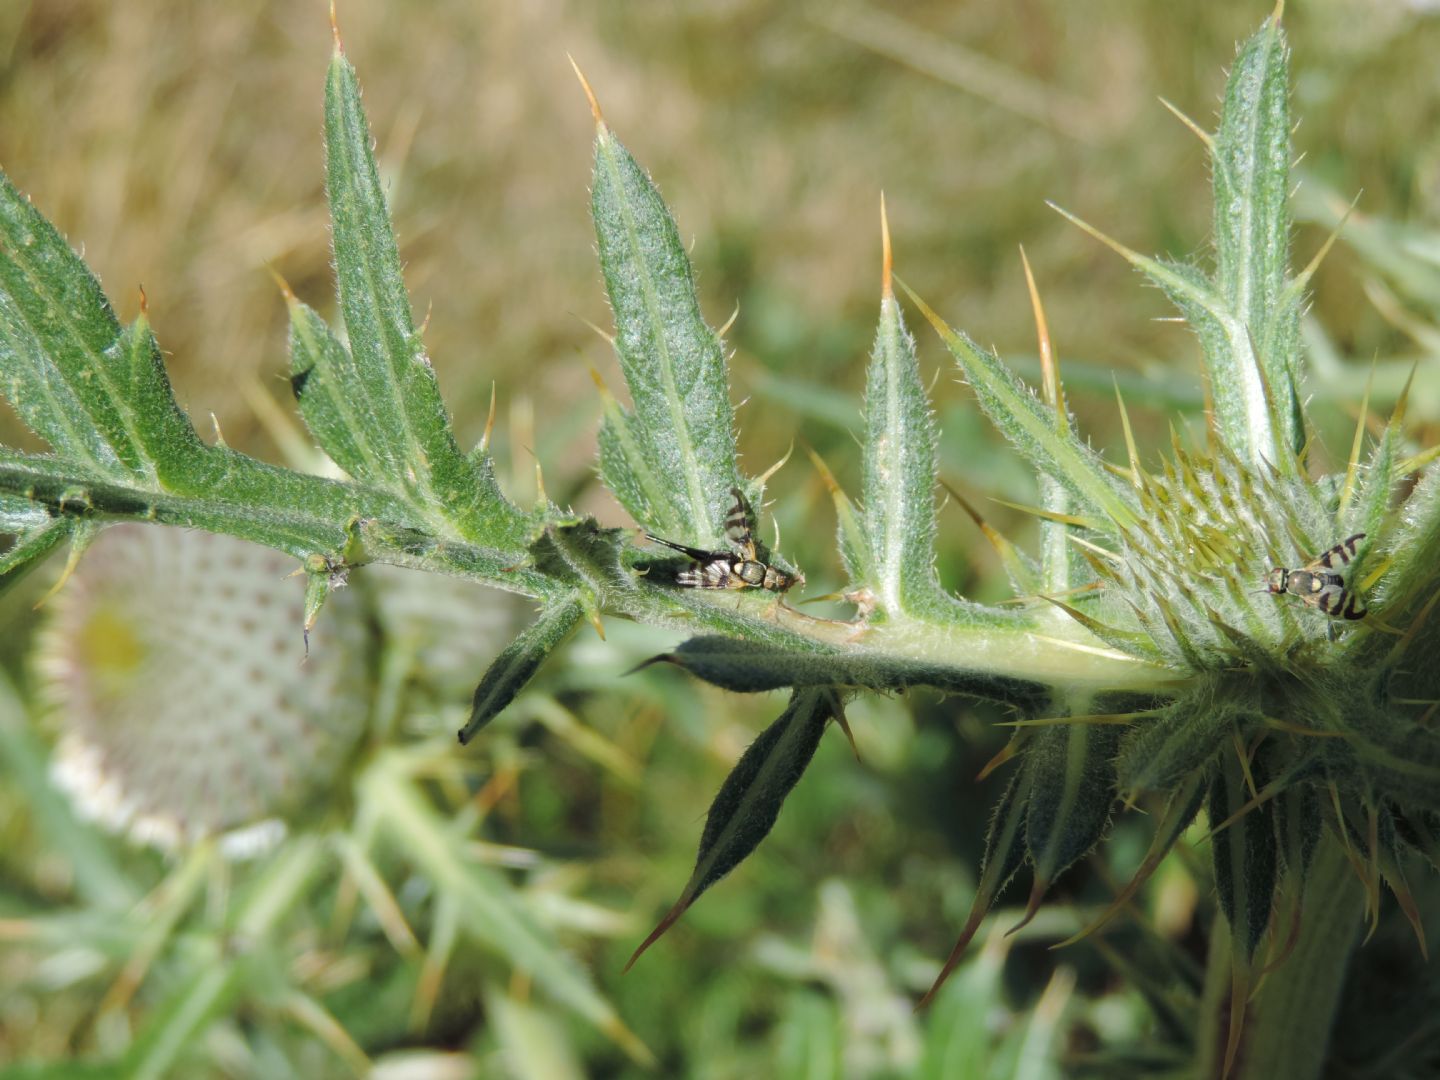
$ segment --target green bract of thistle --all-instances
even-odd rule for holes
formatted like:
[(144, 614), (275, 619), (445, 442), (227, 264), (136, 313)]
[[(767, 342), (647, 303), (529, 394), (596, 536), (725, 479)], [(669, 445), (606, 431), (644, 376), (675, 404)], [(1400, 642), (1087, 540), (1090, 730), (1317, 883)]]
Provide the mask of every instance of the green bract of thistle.
[[(1052, 365), (1043, 396), (914, 296), (986, 415), (1039, 476), (1045, 536), (1038, 561), (1006, 549), (1021, 603), (988, 607), (949, 594), (935, 573), (937, 431), (886, 257), (879, 321), (867, 376), (862, 489), (855, 503), (829, 478), (853, 619), (805, 617), (762, 589), (684, 589), (655, 547), (541, 500), (525, 510), (500, 491), (485, 442), (468, 454), (459, 449), (412, 314), (353, 67), (337, 48), (325, 90), (326, 171), (343, 333), (288, 293), (293, 385), (302, 419), (347, 479), (332, 481), (277, 468), (200, 440), (175, 402), (144, 314), (124, 328), (84, 263), (8, 180), (0, 180), (0, 354), (7, 396), (51, 452), (0, 451), (0, 514), (18, 539), (0, 561), (9, 583), (65, 541), (81, 551), (101, 526), (124, 519), (197, 527), (257, 541), (295, 556), (310, 577), (309, 618), (351, 564), (381, 561), (469, 578), (534, 598), (540, 614), (482, 676), (462, 742), (507, 706), (572, 630), (620, 616), (692, 635), (661, 658), (730, 691), (792, 690), (789, 706), (741, 758), (709, 811), (693, 876), (642, 950), (764, 838), (827, 728), (855, 692), (925, 687), (1006, 706), (1017, 718), (1012, 774), (994, 810), (973, 910), (936, 986), (950, 973), (1006, 882), (1029, 868), (1031, 915), (1054, 880), (1101, 841), (1119, 801), (1157, 806), (1155, 840), (1125, 900), (1204, 809), (1210, 823), (1216, 887), (1228, 928), (1224, 1038), (1199, 1037), (1224, 1071), (1249, 1068), (1239, 1042), (1262, 943), (1276, 940), (1275, 913), (1316, 874), (1348, 862), (1375, 918), (1383, 882), (1410, 912), (1404, 866), (1414, 852), (1440, 864), (1440, 741), (1425, 703), (1440, 694), (1433, 654), (1440, 635), (1440, 481), (1432, 468), (1397, 507), (1397, 493), (1426, 460), (1408, 450), (1403, 398), (1367, 455), (1362, 426), (1343, 474), (1317, 476), (1308, 458), (1298, 321), (1310, 273), (1290, 271), (1288, 56), (1278, 12), (1239, 50), (1215, 134), (1203, 134), (1214, 178), (1214, 253), (1207, 266), (1146, 257), (1084, 225), (1166, 293), (1200, 340), (1211, 401), (1205, 431), (1147, 462), (1128, 438), (1128, 462), (1109, 463), (1077, 433)], [(605, 122), (591, 95), (597, 130), (591, 208), (629, 406), (604, 391), (598, 474), (639, 526), (676, 542), (722, 552), (732, 486), (758, 505), (766, 479), (742, 476), (722, 339), (703, 321), (681, 235), (653, 183)], [(1348, 624), (1264, 583), (1273, 567), (1297, 568), (1362, 533), (1343, 568), (1344, 588), (1367, 599), (1368, 617)], [(575, 992), (559, 995), (603, 1025), (613, 1019)]]

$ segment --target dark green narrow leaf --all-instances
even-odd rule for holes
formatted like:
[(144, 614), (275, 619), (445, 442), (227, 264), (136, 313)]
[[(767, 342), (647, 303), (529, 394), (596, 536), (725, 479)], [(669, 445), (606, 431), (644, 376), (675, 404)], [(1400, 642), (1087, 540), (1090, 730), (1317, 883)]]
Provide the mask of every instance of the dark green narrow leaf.
[[(1247, 959), (1253, 955), (1268, 927), (1278, 871), (1278, 860), (1273, 805), (1268, 801), (1249, 811), (1233, 825), (1211, 835), (1216, 890), (1236, 945)], [(1252, 799), (1241, 766), (1233, 754), (1226, 755), (1212, 782), (1207, 809), (1212, 826), (1226, 821)], [(1251, 763), (1257, 787), (1264, 788), (1264, 778), (1257, 761)]]
[(1029, 918), (1042, 895), (1061, 873), (1095, 846), (1105, 829), (1115, 797), (1114, 758), (1121, 731), (1118, 726), (1077, 723), (1040, 728), (1026, 754), (1026, 764), (1034, 773), (1025, 831), (1030, 860), (1036, 871)]
[(629, 427), (652, 475), (665, 481), (665, 498), (642, 523), (670, 538), (708, 548), (720, 546), (732, 487), (739, 482), (732, 411), (722, 344), (703, 319), (696, 296), (691, 266), (673, 219), (653, 183), (602, 121), (597, 130), (591, 204), (601, 266), (616, 325), (615, 346), (634, 406)]
[[(1247, 811), (1236, 823), (1211, 835), (1214, 876), (1221, 909), (1229, 926), (1231, 978), (1228, 1037), (1221, 1075), (1228, 1075), (1242, 1040), (1252, 979), (1254, 954), (1270, 923), (1280, 871), (1273, 801), (1268, 801)], [(1252, 797), (1239, 759), (1233, 754), (1226, 754), (1212, 781), (1207, 810), (1212, 827), (1231, 819)], [(1263, 789), (1267, 778), (1258, 759), (1249, 763), (1256, 788)]]
[(1276, 830), (1281, 845), (1280, 852), (1286, 870), (1295, 874), (1302, 883), (1307, 875), (1322, 832), (1324, 817), (1319, 793), (1313, 785), (1306, 783), (1296, 783), (1280, 793), (1275, 800)]
[(466, 744), (511, 702), (525, 687), (551, 653), (570, 635), (585, 616), (585, 607), (578, 594), (571, 594), (549, 602), (532, 625), (524, 631), (491, 663), (476, 689), (468, 722), (458, 733), (460, 744)]
[(914, 341), (906, 329), (899, 305), (889, 291), (884, 295), (867, 377), (865, 438), (863, 448), (863, 486), (864, 524), (876, 580), (863, 582), (873, 588), (882, 610), (894, 619), (909, 614), (921, 617), (942, 615), (956, 607), (956, 602), (941, 586), (935, 573), (935, 542), (936, 427), (920, 376)]
[(129, 418), (123, 415), (118, 374), (107, 361), (106, 353), (119, 338), (120, 327), (98, 281), (50, 222), (0, 172), (0, 368), (4, 373), (4, 393), (28, 426), (48, 442), (56, 454), (81, 461), (91, 468), (114, 476), (140, 467), (141, 457), (129, 434)]
[(1105, 911), (1077, 934), (1053, 947), (1063, 948), (1093, 934), (1107, 923), (1126, 906), (1150, 877), (1196, 817), (1208, 794), (1204, 773), (1197, 771), (1187, 775), (1167, 797), (1163, 813), (1159, 816), (1150, 847), (1135, 874)]
[(998, 895), (1019, 869), (1026, 857), (1025, 823), (1028, 803), (1033, 790), (1033, 771), (1022, 765), (1007, 787), (993, 813), (986, 841), (986, 850), (980, 878), (968, 918), (940, 973), (917, 1007), (922, 1009), (931, 1001), (953, 972)]
[(699, 678), (734, 692), (749, 693), (785, 688), (837, 686), (887, 691), (923, 686), (1013, 705), (1038, 704), (1047, 691), (1041, 684), (981, 671), (967, 671), (963, 667), (922, 662), (910, 658), (850, 652), (798, 652), (759, 642), (705, 634), (688, 640), (669, 653), (652, 658), (647, 664), (666, 662), (675, 664)]
[(834, 691), (822, 688), (795, 691), (785, 712), (750, 745), (727, 778), (711, 806), (702, 835), (695, 869), (675, 904), (630, 958), (626, 970), (685, 913), (698, 897), (737, 866), (757, 847), (774, 825), (784, 801), (811, 761), (827, 722), (842, 717), (842, 704)]
[(355, 440), (375, 452), (374, 464), (386, 472), (366, 479), (404, 494), (433, 520), (451, 524), (467, 537), (499, 548), (518, 544), (525, 530), (525, 517), (503, 497), (488, 468), (478, 468), (457, 446), (423, 342), (414, 324), (389, 215), (371, 147), (371, 137), (354, 68), (338, 50), (330, 64), (325, 107), (326, 174), (338, 288), (353, 366), (326, 370), (337, 354), (323, 346), (311, 352), (322, 380), (333, 380), (333, 393), (349, 393), (358, 408), (345, 419), (360, 428)]

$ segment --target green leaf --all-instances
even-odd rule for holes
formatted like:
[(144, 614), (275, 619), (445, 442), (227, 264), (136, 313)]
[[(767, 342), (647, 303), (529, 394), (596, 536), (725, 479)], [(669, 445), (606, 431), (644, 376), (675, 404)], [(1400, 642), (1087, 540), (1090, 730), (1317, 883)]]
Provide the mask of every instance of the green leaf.
[[(330, 442), (361, 471), (357, 477), (406, 497), (437, 528), (497, 547), (516, 546), (525, 533), (526, 518), (502, 496), (486, 460), (476, 463), (459, 450), (421, 337), (415, 328), (390, 219), (371, 148), (371, 137), (354, 68), (338, 50), (330, 65), (325, 104), (326, 174), (338, 288), (352, 362), (344, 362), (344, 349), (334, 350), (313, 322), (300, 313), (302, 350), (296, 361), (312, 365), (299, 391), (302, 400), (313, 389), (319, 400), (304, 412), (322, 417), (317, 437)], [(336, 426), (350, 427), (349, 441), (333, 438)], [(347, 396), (352, 407), (341, 414), (336, 398)]]
[(193, 490), (197, 483), (202, 489), (207, 477), (201, 461), (210, 450), (200, 440), (188, 418), (175, 400), (162, 355), (144, 314), (122, 331), (115, 345), (107, 350), (106, 362), (117, 374), (118, 405), (131, 421), (130, 435), (142, 457), (143, 468), (134, 471), (137, 476), (158, 480), (160, 486), (173, 490)]
[[(1270, 20), (1242, 46), (1228, 78), (1218, 130), (1213, 141), (1214, 242), (1216, 257), (1215, 285), (1231, 315), (1247, 328), (1260, 376), (1269, 391), (1267, 409), (1276, 428), (1276, 450), (1287, 449), (1293, 456), (1304, 442), (1297, 388), (1298, 327), (1300, 298), (1288, 282), (1290, 136), (1288, 51), (1278, 17)], [(1211, 367), (1211, 385), (1217, 401), (1237, 388), (1217, 386), (1221, 371)], [(1247, 382), (1254, 376), (1241, 372)]]
[(683, 915), (699, 896), (743, 861), (770, 832), (785, 800), (809, 764), (828, 721), (843, 716), (840, 698), (828, 688), (796, 690), (785, 712), (750, 745), (727, 778), (710, 807), (700, 843), (696, 866), (680, 897), (629, 960), (628, 968)]
[(652, 469), (639, 440), (634, 414), (617, 402), (597, 376), (603, 411), (602, 422), (597, 436), (599, 473), (601, 480), (636, 522), (654, 522), (670, 499), (666, 486)]
[(327, 455), (350, 476), (371, 482), (388, 483), (403, 467), (403, 459), (394, 458), (395, 448), (379, 437), (374, 405), (353, 358), (314, 309), (287, 295), (290, 314), (291, 387), (303, 420)]
[(134, 417), (126, 415), (119, 404), (124, 377), (114, 366), (109, 353), (120, 336), (120, 327), (98, 281), (49, 221), (0, 173), (0, 368), (5, 372), (5, 394), (26, 424), (49, 443), (58, 455), (81, 461), (94, 471), (117, 477), (142, 467), (142, 456), (132, 434)]
[[(665, 536), (708, 549), (721, 545), (731, 488), (739, 482), (732, 409), (721, 341), (701, 316), (690, 264), (674, 221), (654, 185), (626, 149), (602, 122), (597, 131), (591, 205), (601, 265), (616, 324), (615, 348), (635, 407), (625, 424), (650, 476), (664, 478), (663, 500), (649, 505), (642, 523)], [(660, 498), (661, 493), (637, 482), (639, 489)]]
[(1074, 723), (1039, 728), (1026, 752), (1025, 767), (1033, 771), (1032, 790), (1026, 821), (1026, 843), (1036, 879), (1033, 903), (1061, 873), (1096, 846), (1108, 822), (1115, 796), (1114, 755), (1122, 731), (1117, 726)]
[(901, 285), (932, 325), (960, 366), (979, 403), (996, 428), (1039, 469), (1054, 477), (1078, 499), (1081, 505), (1126, 529), (1137, 519), (1130, 495), (1105, 471), (1101, 458), (1069, 433), (1057, 430), (1053, 409), (1048, 408), (993, 354), (979, 347), (965, 335), (952, 329), (909, 288)]
[[(1216, 890), (1235, 943), (1247, 960), (1254, 954), (1269, 923), (1278, 870), (1278, 853), (1272, 804), (1267, 802), (1253, 808), (1231, 826), (1214, 833), (1211, 838)], [(1212, 828), (1226, 821), (1252, 799), (1240, 763), (1233, 754), (1225, 757), (1212, 782), (1207, 809)], [(1256, 786), (1263, 789), (1265, 778), (1258, 762), (1251, 762)]]
[(893, 619), (908, 614), (921, 617), (945, 615), (960, 605), (940, 584), (935, 569), (936, 426), (920, 377), (915, 347), (895, 298), (887, 292), (882, 301), (879, 321), (867, 376), (865, 439), (863, 449), (863, 487), (864, 523), (875, 579), (861, 582), (873, 588), (882, 610)]
[(551, 653), (569, 636), (584, 617), (586, 610), (578, 595), (572, 594), (566, 597), (549, 601), (533, 624), (523, 632), (493, 661), (476, 688), (468, 721), (458, 734), (459, 742), (464, 746), (512, 701), (528, 683)]
[(1247, 713), (1216, 702), (1206, 693), (1191, 693), (1152, 716), (1137, 722), (1122, 742), (1116, 762), (1118, 787), (1126, 798), (1143, 791), (1169, 791), (1185, 777), (1205, 767), (1238, 728), (1243, 734), (1255, 719)]
[(34, 569), (58, 546), (72, 536), (78, 524), (75, 520), (62, 518), (48, 519), (42, 514), (44, 523), (18, 533), (13, 543), (0, 557), (0, 593), (15, 585)]
[(1059, 948), (1073, 944), (1095, 932), (1123, 910), (1158, 867), (1196, 817), (1208, 793), (1204, 773), (1197, 771), (1186, 776), (1166, 797), (1163, 811), (1157, 818), (1156, 828), (1145, 856), (1132, 878), (1103, 912), (1079, 932), (1054, 947)]
[(614, 589), (630, 589), (633, 580), (621, 564), (621, 550), (627, 529), (600, 527), (593, 517), (580, 520), (547, 525), (530, 547), (530, 558), (536, 570), (551, 578), (586, 585), (586, 593), (601, 599)]
[(923, 686), (1019, 706), (1038, 703), (1047, 691), (1044, 685), (983, 671), (967, 671), (960, 667), (880, 654), (798, 652), (755, 641), (707, 635), (689, 639), (670, 653), (654, 657), (645, 663), (670, 662), (703, 680), (735, 692), (750, 693), (792, 687), (798, 688), (832, 686), (887, 691)]

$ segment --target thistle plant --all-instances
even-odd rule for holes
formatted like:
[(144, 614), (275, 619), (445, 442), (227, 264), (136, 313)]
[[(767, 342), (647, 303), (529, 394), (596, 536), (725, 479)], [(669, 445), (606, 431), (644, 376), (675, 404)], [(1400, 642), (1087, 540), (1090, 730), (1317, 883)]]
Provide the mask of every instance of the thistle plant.
[[(1037, 301), (1045, 374), (1039, 394), (898, 281), (885, 231), (880, 313), (867, 376), (861, 491), (853, 502), (815, 458), (832, 494), (849, 619), (813, 618), (765, 587), (695, 588), (674, 551), (541, 499), (520, 507), (499, 487), (486, 436), (468, 452), (456, 442), (410, 304), (354, 72), (337, 39), (324, 101), (327, 173), (341, 329), (285, 289), (291, 317), (291, 381), (302, 420), (347, 479), (332, 480), (275, 467), (201, 438), (175, 402), (144, 310), (122, 326), (93, 276), (44, 217), (6, 181), (0, 182), (0, 345), (7, 397), (50, 453), (0, 449), (0, 523), (18, 538), (0, 562), (7, 584), (65, 544), (75, 560), (108, 523), (128, 520), (204, 529), (262, 543), (297, 559), (307, 578), (306, 627), (355, 568), (385, 562), (474, 580), (532, 598), (538, 615), (481, 676), (460, 742), (475, 741), (576, 628), (620, 617), (686, 634), (661, 660), (730, 692), (790, 691), (789, 704), (742, 756), (710, 807), (693, 874), (634, 960), (765, 837), (828, 727), (855, 694), (925, 687), (1009, 709), (1017, 733), (992, 768), (1011, 771), (994, 809), (973, 910), (935, 984), (949, 976), (1003, 888), (1019, 874), (1029, 879), (1029, 916), (1067, 869), (1102, 842), (1117, 805), (1152, 809), (1154, 837), (1140, 870), (1090, 932), (1119, 911), (1201, 814), (1207, 822), (1220, 910), (1195, 1039), (1202, 1075), (1316, 1077), (1362, 913), (1378, 921), (1385, 890), (1394, 895), (1425, 949), (1422, 914), (1407, 880), (1423, 859), (1440, 865), (1440, 747), (1434, 729), (1440, 552), (1440, 480), (1405, 432), (1405, 396), (1368, 447), (1366, 401), (1345, 468), (1322, 475), (1305, 417), (1299, 324), (1315, 263), (1291, 270), (1289, 61), (1277, 10), (1236, 56), (1215, 133), (1187, 120), (1210, 154), (1214, 196), (1213, 251), (1204, 265), (1143, 256), (1072, 217), (1164, 291), (1200, 341), (1209, 395), (1203, 432), (1176, 431), (1162, 456), (1141, 455), (1119, 396), (1126, 460), (1108, 463), (1077, 431)], [(628, 406), (603, 386), (598, 477), (642, 531), (720, 559), (735, 554), (725, 526), (735, 500), (760, 508), (772, 475), (742, 472), (722, 336), (704, 322), (679, 230), (652, 182), (614, 134), (587, 84), (596, 130), (591, 206)], [(992, 532), (1018, 601), (991, 607), (950, 594), (935, 574), (937, 432), (895, 285), (935, 329), (986, 416), (1038, 475), (1042, 542), (1033, 558)], [(1266, 583), (1275, 568), (1300, 569), (1339, 546), (1319, 586), (1334, 603)], [(753, 560), (795, 576), (783, 553), (755, 542)]]

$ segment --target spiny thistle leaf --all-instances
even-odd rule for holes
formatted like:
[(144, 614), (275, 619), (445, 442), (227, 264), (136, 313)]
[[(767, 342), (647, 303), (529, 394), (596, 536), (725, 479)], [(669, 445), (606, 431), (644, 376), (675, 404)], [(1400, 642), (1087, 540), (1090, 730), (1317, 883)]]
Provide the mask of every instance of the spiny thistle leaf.
[[(1217, 893), (1237, 948), (1246, 959), (1253, 955), (1269, 924), (1278, 863), (1273, 804), (1266, 803), (1253, 809), (1232, 826), (1212, 835), (1212, 849)], [(1212, 781), (1207, 810), (1211, 822), (1217, 823), (1227, 820), (1251, 800), (1241, 761), (1227, 754)], [(1257, 772), (1254, 778), (1258, 786), (1263, 786), (1263, 775)]]
[(458, 735), (461, 745), (467, 744), (522, 691), (552, 652), (570, 635), (585, 616), (586, 608), (577, 594), (550, 600), (533, 624), (519, 635), (491, 664), (475, 690), (469, 719)]
[(837, 541), (843, 566), (852, 581), (867, 582), (876, 580), (879, 575), (870, 547), (863, 514), (856, 509), (822, 458), (815, 451), (806, 449), (832, 500), (837, 517)]
[(1188, 695), (1152, 717), (1136, 724), (1121, 745), (1116, 764), (1119, 790), (1128, 797), (1143, 791), (1169, 791), (1185, 777), (1205, 767), (1236, 730), (1247, 730), (1256, 719), (1229, 704), (1212, 699), (1200, 691)]
[[(91, 519), (139, 519), (229, 534), (283, 550), (302, 559), (316, 552), (344, 552), (355, 520), (379, 516), (401, 521), (410, 519), (406, 508), (381, 494), (270, 466), (221, 447), (210, 448), (202, 461), (212, 494), (173, 494), (151, 486), (113, 482), (49, 455), (33, 455), (0, 447), (0, 490), (17, 493), (58, 516)], [(193, 486), (201, 489), (198, 477)]]
[(652, 469), (640, 443), (634, 414), (619, 403), (596, 374), (595, 379), (600, 393), (603, 411), (601, 423), (597, 437), (599, 474), (602, 482), (636, 522), (651, 522), (657, 520), (658, 508), (668, 506), (668, 486)]
[[(1300, 300), (1288, 282), (1290, 129), (1288, 52), (1277, 14), (1241, 47), (1227, 82), (1219, 127), (1213, 139), (1214, 242), (1216, 257), (1215, 284), (1232, 316), (1247, 328), (1260, 376), (1272, 397), (1266, 406), (1275, 429), (1275, 464), (1299, 451), (1304, 438), (1297, 388), (1298, 321)], [(1222, 367), (1211, 366), (1211, 384), (1219, 414), (1222, 398), (1231, 396), (1239, 387), (1223, 385)]]
[[(866, 426), (863, 448), (863, 522), (874, 567), (874, 578), (860, 582), (871, 587), (887, 617), (952, 618), (959, 605), (940, 585), (935, 568), (935, 533), (936, 427), (920, 376), (913, 338), (905, 327), (900, 307), (889, 289), (888, 263), (884, 292), (865, 390)], [(889, 254), (888, 231), (884, 243)]]
[[(605, 124), (598, 118), (591, 205), (602, 271), (616, 323), (615, 346), (635, 409), (623, 417), (650, 475), (666, 478), (662, 502), (646, 506), (637, 498), (632, 509), (649, 509), (642, 523), (664, 535), (705, 548), (719, 546), (732, 488), (739, 482), (732, 408), (721, 340), (704, 322), (695, 292), (691, 267), (673, 218), (650, 179)], [(618, 481), (619, 488), (633, 487), (657, 497), (651, 486)], [(621, 458), (606, 455), (612, 477)]]
[(459, 450), (421, 337), (415, 327), (388, 210), (371, 148), (372, 141), (354, 68), (338, 48), (330, 64), (325, 103), (326, 183), (331, 212), (337, 283), (353, 364), (338, 364), (339, 354), (324, 345), (308, 354), (315, 364), (306, 383), (319, 377), (321, 393), (332, 407), (335, 393), (350, 394), (355, 407), (343, 420), (331, 416), (322, 431), (341, 423), (357, 428), (352, 437), (370, 452), (352, 462), (366, 470), (359, 478), (403, 495), (434, 525), (496, 548), (514, 547), (525, 532), (525, 517), (503, 497), (486, 462), (481, 467)]
[(828, 721), (842, 717), (842, 704), (834, 691), (822, 688), (795, 691), (785, 712), (750, 745), (727, 778), (711, 806), (702, 835), (695, 869), (675, 904), (630, 958), (626, 970), (674, 924), (703, 892), (737, 866), (757, 847), (774, 825), (784, 801), (810, 763)]
[(1001, 891), (1023, 864), (1026, 856), (1025, 831), (1027, 805), (1033, 789), (1033, 773), (1023, 765), (1010, 782), (994, 810), (987, 835), (984, 861), (969, 915), (950, 954), (934, 982), (916, 1008), (924, 1008), (934, 997), (958, 965), (975, 934)]
[(126, 406), (126, 392), (132, 379), (119, 344), (121, 328), (97, 280), (49, 221), (0, 173), (0, 367), (4, 370), (6, 396), (28, 426), (49, 443), (57, 455), (83, 464), (90, 473), (120, 480), (145, 471), (151, 465), (136, 433), (136, 425), (147, 420)]
[(1204, 774), (1198, 771), (1189, 775), (1166, 798), (1165, 808), (1159, 816), (1149, 849), (1136, 872), (1104, 912), (1076, 934), (1052, 947), (1057, 949), (1073, 944), (1098, 931), (1129, 904), (1197, 816), (1207, 794)]
[(395, 456), (397, 449), (379, 437), (375, 403), (353, 357), (318, 313), (286, 292), (290, 315), (291, 388), (304, 422), (330, 459), (352, 477), (369, 482), (388, 483), (404, 462)]
[(1134, 523), (1136, 514), (1128, 495), (1105, 470), (1098, 456), (1067, 433), (1057, 432), (1053, 414), (994, 354), (980, 348), (964, 334), (952, 329), (902, 282), (902, 287), (939, 334), (960, 366), (984, 411), (999, 431), (1039, 469), (1054, 477), (1076, 496), (1082, 505), (1124, 528)]
[(534, 569), (556, 582), (572, 582), (584, 584), (587, 592), (600, 599), (610, 590), (630, 587), (631, 579), (621, 563), (621, 549), (626, 530), (602, 527), (592, 517), (574, 521), (555, 522), (546, 526), (530, 546), (530, 557)]
[(1034, 773), (1025, 829), (1027, 850), (1036, 875), (1029, 915), (1052, 882), (1071, 865), (1095, 847), (1104, 832), (1115, 797), (1114, 754), (1122, 731), (1116, 726), (1079, 723), (1043, 728), (1037, 732), (1025, 759)]

